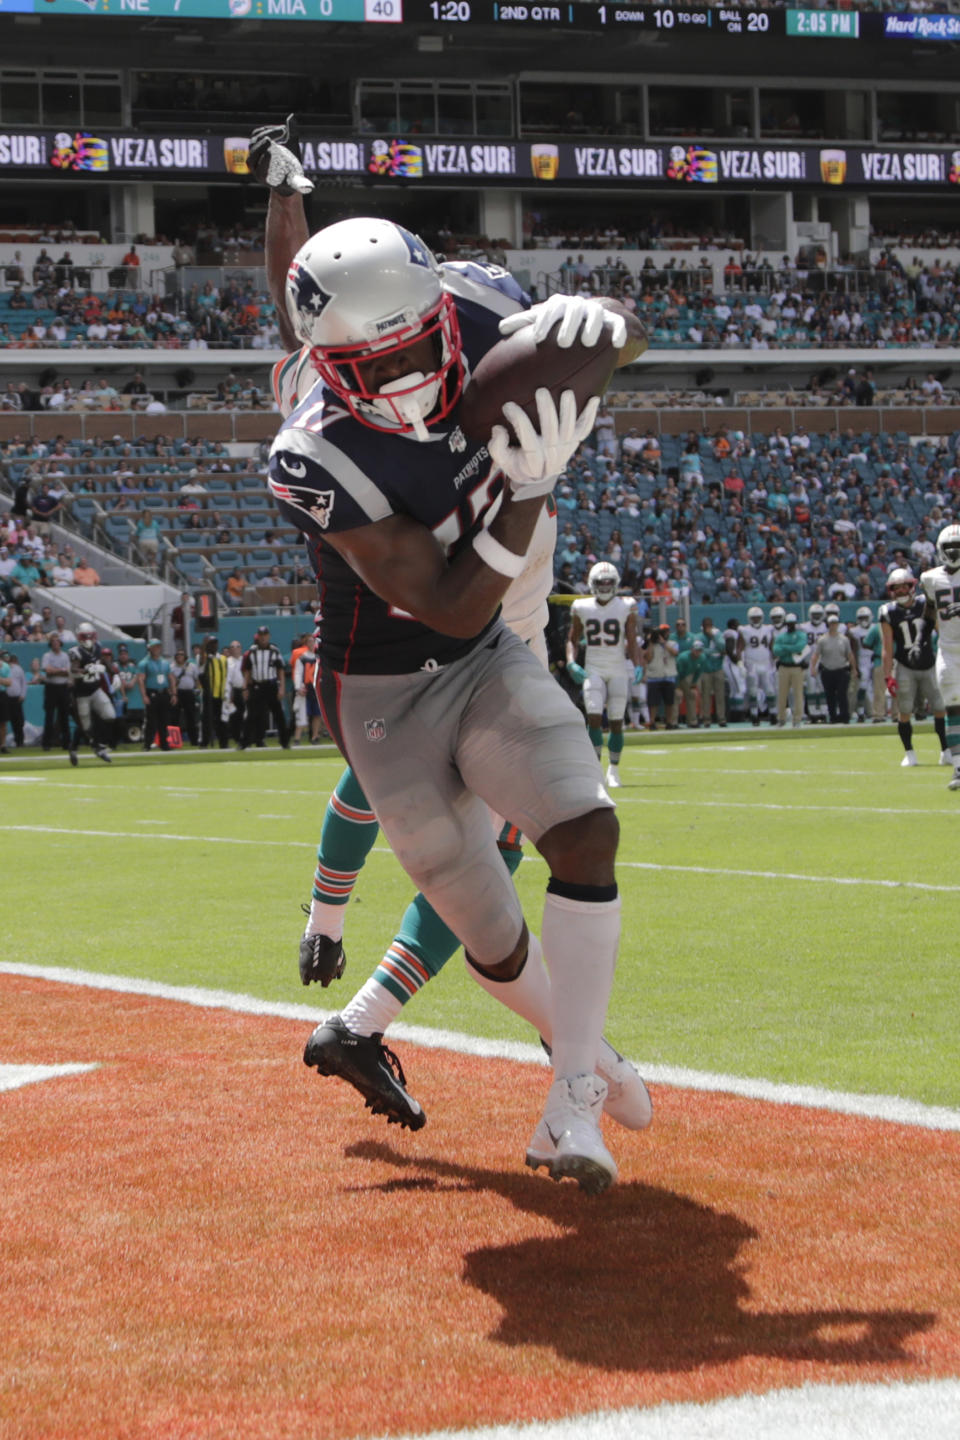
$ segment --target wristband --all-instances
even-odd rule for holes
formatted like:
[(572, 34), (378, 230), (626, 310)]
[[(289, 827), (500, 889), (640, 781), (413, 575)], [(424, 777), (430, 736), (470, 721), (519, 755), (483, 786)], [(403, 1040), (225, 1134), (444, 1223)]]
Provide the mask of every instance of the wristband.
[(495, 539), (486, 528), (481, 528), (472, 539), (473, 548), (484, 563), (498, 573), (512, 579), (518, 578), (524, 571), (527, 563), (526, 556), (512, 552)]

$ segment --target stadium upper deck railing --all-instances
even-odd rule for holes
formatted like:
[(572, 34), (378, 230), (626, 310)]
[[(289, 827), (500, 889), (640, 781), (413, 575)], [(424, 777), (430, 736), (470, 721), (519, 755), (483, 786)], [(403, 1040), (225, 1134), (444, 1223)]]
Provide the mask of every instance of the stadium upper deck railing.
[[(670, 396), (664, 404), (655, 403), (650, 393), (638, 392), (628, 402), (611, 406), (619, 434), (633, 427), (660, 435), (683, 435), (692, 430), (714, 433), (721, 425), (753, 434), (772, 434), (776, 428), (787, 429), (802, 425), (810, 432), (852, 431), (856, 434), (902, 434), (940, 438), (960, 431), (960, 405), (927, 406), (897, 405), (852, 406), (736, 405), (716, 406), (703, 398), (681, 406)], [(87, 414), (71, 412), (0, 412), (0, 442), (29, 437), (50, 441), (62, 436), (67, 440), (90, 441), (107, 433), (126, 441), (151, 440), (159, 433), (177, 440), (199, 437), (226, 443), (256, 443), (273, 438), (280, 418), (270, 411), (194, 410), (152, 416), (134, 412)]]

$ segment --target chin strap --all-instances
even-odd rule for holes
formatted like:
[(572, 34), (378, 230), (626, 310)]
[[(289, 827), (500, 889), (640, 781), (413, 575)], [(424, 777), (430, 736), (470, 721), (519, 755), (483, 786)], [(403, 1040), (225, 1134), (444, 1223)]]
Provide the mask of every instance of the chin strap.
[(431, 383), (423, 372), (414, 372), (381, 386), (378, 396), (370, 402), (373, 408), (388, 419), (400, 422), (412, 428), (420, 441), (430, 438), (424, 421), (435, 406), (440, 393), (440, 380), (435, 378)]

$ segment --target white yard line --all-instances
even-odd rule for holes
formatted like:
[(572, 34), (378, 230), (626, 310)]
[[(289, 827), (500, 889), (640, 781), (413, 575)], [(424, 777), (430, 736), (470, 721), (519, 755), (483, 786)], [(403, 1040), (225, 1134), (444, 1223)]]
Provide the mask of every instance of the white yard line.
[[(956, 1440), (960, 1410), (960, 1380), (941, 1380), (915, 1383), (816, 1385), (738, 1396), (707, 1404), (681, 1403), (568, 1417), (559, 1421), (428, 1432), (418, 1435), (417, 1440), (742, 1440), (746, 1437), (759, 1437), (763, 1440), (896, 1440), (922, 1436), (924, 1440)], [(389, 1440), (413, 1440), (394, 1436)]]
[(654, 805), (660, 808), (683, 807), (795, 812), (834, 813), (862, 816), (867, 815), (887, 816), (891, 815), (922, 816), (928, 820), (942, 818), (951, 819), (960, 814), (960, 808), (934, 812), (928, 807), (904, 807), (896, 806), (882, 807), (858, 805), (798, 804), (771, 802), (726, 800), (680, 799), (662, 795), (652, 795), (642, 796), (624, 793), (622, 789), (617, 793), (616, 802), (618, 807), (624, 804)]
[[(631, 869), (658, 872), (686, 873), (709, 876), (749, 878), (799, 882), (820, 885), (830, 884), (842, 886), (911, 890), (934, 893), (960, 893), (960, 885), (942, 884), (899, 879), (809, 874), (805, 873), (725, 867), (696, 866), (653, 862), (618, 861), (618, 870)], [(142, 841), (284, 847), (294, 849), (316, 849), (316, 841), (198, 835), (175, 833), (148, 833), (37, 825), (0, 825), (0, 833), (29, 833), (73, 836), (81, 838), (135, 839)], [(526, 863), (543, 863), (539, 854), (523, 856)], [(371, 854), (393, 854), (389, 847), (375, 846)]]
[[(960, 1110), (930, 1105), (899, 1097), (854, 1094), (738, 1076), (701, 1072), (686, 1068), (648, 1064), (637, 1058), (637, 1065), (652, 1083), (684, 1089), (735, 1094), (749, 1099), (855, 1115), (933, 1130), (960, 1131)], [(203, 1008), (299, 1020), (316, 1025), (335, 1012), (293, 1002), (271, 1002), (253, 996), (198, 987), (173, 986), (165, 982), (58, 967), (0, 961), (0, 974), (16, 975), (116, 993), (144, 995)], [(502, 1058), (544, 1066), (547, 1062), (540, 1046), (520, 1042), (489, 1040), (458, 1032), (398, 1023), (391, 1027), (390, 1036), (424, 1048), (448, 1050), (485, 1058)]]
[(9, 1091), (31, 1084), (88, 1072), (100, 1068), (95, 1063), (78, 1063), (55, 1065), (34, 1065), (0, 1063), (0, 1092)]

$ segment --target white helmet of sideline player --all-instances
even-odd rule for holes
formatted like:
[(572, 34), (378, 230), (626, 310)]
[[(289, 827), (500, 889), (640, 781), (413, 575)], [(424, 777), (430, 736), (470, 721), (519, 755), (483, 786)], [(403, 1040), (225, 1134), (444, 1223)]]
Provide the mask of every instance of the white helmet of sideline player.
[(786, 624), (786, 613), (783, 607), (779, 605), (774, 605), (769, 612), (769, 619), (774, 628), (779, 630)]
[(620, 582), (619, 573), (611, 562), (599, 561), (592, 566), (587, 577), (587, 583), (590, 593), (603, 604), (608, 603), (616, 595)]
[(808, 612), (808, 616), (811, 623), (815, 624), (819, 624), (823, 622), (825, 614), (824, 606), (818, 602), (815, 602), (810, 605)]
[[(314, 234), (294, 256), (286, 281), (286, 304), (295, 333), (310, 348), (311, 358), (323, 381), (360, 422), (377, 428), (385, 422), (403, 433), (415, 431), (420, 439), (428, 437), (424, 421), (444, 418), (457, 402), (464, 382), (460, 332), (453, 298), (445, 291), (439, 263), (423, 241), (400, 225), (380, 218), (354, 218), (335, 223)], [(401, 351), (429, 337), (432, 341), (433, 359), (429, 368), (417, 368), (372, 390), (363, 378), (362, 366), (371, 359)]]
[(839, 605), (834, 602), (829, 602), (824, 607), (824, 617), (836, 616), (839, 619), (840, 613)]
[(936, 547), (938, 560), (948, 571), (955, 571), (960, 568), (960, 524), (951, 524), (944, 528), (938, 536)]
[(763, 623), (763, 612), (760, 606), (755, 605), (749, 608), (747, 614), (747, 620), (751, 625), (758, 626)]
[(909, 605), (913, 600), (916, 588), (916, 580), (911, 571), (903, 567), (898, 567), (890, 572), (887, 582), (887, 589), (888, 593), (894, 601), (902, 606)]
[(873, 613), (868, 605), (861, 605), (856, 612), (856, 620), (860, 623), (869, 626), (873, 621)]

